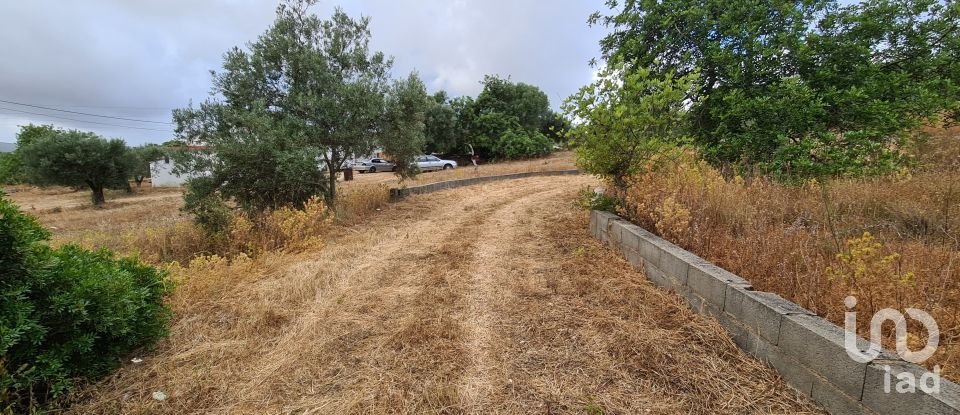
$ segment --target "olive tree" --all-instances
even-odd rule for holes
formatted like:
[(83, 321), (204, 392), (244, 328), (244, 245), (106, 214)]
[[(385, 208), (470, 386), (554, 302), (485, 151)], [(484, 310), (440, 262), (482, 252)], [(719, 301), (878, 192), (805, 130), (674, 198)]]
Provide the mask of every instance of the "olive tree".
[[(309, 12), (316, 0), (291, 0), (280, 3), (272, 26), (245, 49), (235, 47), (225, 54), (222, 71), (214, 73), (212, 96), (197, 108), (190, 107), (173, 111), (178, 138), (190, 144), (202, 146), (210, 155), (198, 154), (185, 164), (187, 170), (208, 173), (202, 186), (191, 186), (192, 191), (212, 192), (252, 209), (260, 209), (301, 204), (314, 194), (324, 194), (329, 204), (337, 200), (337, 175), (351, 158), (367, 154), (383, 144), (384, 136), (391, 129), (384, 125), (392, 60), (380, 52), (371, 51), (368, 45), (370, 39), (369, 18), (352, 19), (338, 7), (328, 21)], [(408, 165), (417, 151), (400, 151), (398, 146), (423, 146), (422, 140), (402, 142), (391, 142), (397, 165)]]
[(108, 188), (125, 190), (136, 164), (136, 160), (123, 140), (117, 139), (105, 139), (93, 133), (74, 130), (51, 129), (47, 134), (36, 137), (24, 146), (18, 148), (17, 153), (21, 160), (25, 178), (30, 183), (40, 185), (85, 186), (91, 190), (93, 204), (99, 207), (105, 203), (104, 190)]

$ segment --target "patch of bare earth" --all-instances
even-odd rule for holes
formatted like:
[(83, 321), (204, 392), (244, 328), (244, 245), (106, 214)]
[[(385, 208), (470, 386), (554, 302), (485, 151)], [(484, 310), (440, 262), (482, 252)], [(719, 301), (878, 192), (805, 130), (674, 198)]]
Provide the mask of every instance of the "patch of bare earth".
[[(739, 352), (717, 323), (688, 311), (678, 298), (652, 287), (641, 275), (587, 234), (586, 213), (572, 206), (577, 190), (595, 182), (588, 177), (551, 177), (508, 181), (414, 197), (391, 206), (365, 224), (343, 229), (320, 252), (266, 258), (247, 272), (216, 281), (186, 281), (174, 299), (176, 317), (171, 336), (140, 364), (128, 364), (117, 375), (87, 390), (72, 410), (77, 413), (558, 413), (788, 413), (817, 412), (766, 368)], [(156, 402), (150, 394), (162, 390), (168, 398)]]

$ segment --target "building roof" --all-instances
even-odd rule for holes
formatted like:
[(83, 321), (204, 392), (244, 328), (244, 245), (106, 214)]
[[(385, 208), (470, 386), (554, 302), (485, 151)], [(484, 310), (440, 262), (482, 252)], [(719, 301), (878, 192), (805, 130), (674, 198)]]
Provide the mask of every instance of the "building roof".
[(6, 153), (15, 151), (16, 147), (16, 144), (12, 143), (6, 143), (0, 142), (0, 153)]

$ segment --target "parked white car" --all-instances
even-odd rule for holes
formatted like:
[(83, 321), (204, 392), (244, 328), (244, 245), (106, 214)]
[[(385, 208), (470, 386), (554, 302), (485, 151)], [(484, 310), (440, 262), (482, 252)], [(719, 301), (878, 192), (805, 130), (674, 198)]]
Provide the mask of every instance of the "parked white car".
[(453, 169), (457, 167), (457, 163), (452, 160), (444, 160), (432, 155), (427, 155), (423, 156), (418, 156), (415, 162), (416, 166), (422, 171), (431, 171)]
[(351, 163), (351, 168), (359, 172), (369, 172), (371, 173), (389, 171), (394, 171), (397, 166), (393, 163), (384, 159), (376, 158), (368, 160), (361, 160)]

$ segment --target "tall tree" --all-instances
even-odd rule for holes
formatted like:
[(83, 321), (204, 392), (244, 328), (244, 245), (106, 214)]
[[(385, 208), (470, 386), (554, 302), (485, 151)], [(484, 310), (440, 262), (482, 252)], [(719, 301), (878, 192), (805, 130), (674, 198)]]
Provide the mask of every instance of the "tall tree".
[(27, 181), (39, 185), (86, 186), (92, 191), (92, 201), (95, 206), (102, 206), (105, 202), (104, 190), (108, 188), (117, 189), (126, 189), (136, 162), (125, 143), (119, 139), (107, 140), (91, 132), (52, 130), (45, 135), (36, 137), (23, 147), (18, 148)]
[[(385, 98), (389, 85), (388, 78), (391, 61), (381, 53), (369, 50), (369, 18), (353, 19), (338, 8), (329, 20), (323, 20), (308, 11), (316, 0), (290, 0), (280, 4), (273, 25), (245, 50), (234, 48), (226, 53), (223, 71), (214, 75), (213, 97), (196, 109), (190, 108), (178, 110), (174, 113), (179, 138), (208, 148), (216, 157), (197, 157), (192, 166), (212, 172), (206, 187), (253, 209), (303, 203), (313, 194), (324, 193), (329, 203), (336, 203), (336, 174), (343, 169), (346, 160), (359, 155), (369, 154), (383, 139)], [(325, 184), (316, 180), (318, 160), (327, 169)], [(394, 160), (400, 165), (413, 160)], [(263, 192), (276, 194), (263, 197)]]
[(425, 121), (425, 148), (427, 152), (446, 154), (457, 150), (461, 136), (457, 129), (457, 110), (454, 108), (445, 91), (439, 91), (432, 96), (428, 103)]
[(663, 0), (607, 1), (616, 11), (610, 16), (594, 15), (590, 21), (608, 25), (613, 31), (600, 42), (605, 59), (633, 63), (633, 68), (650, 68), (655, 75), (701, 73), (698, 83), (686, 95), (693, 136), (714, 162), (762, 166), (789, 176), (857, 175), (885, 171), (897, 165), (910, 132), (927, 120), (956, 110), (960, 85), (957, 39), (960, 3), (942, 0), (868, 0), (855, 5), (839, 6), (835, 0)]
[[(25, 180), (22, 164), (22, 158), (19, 151), (15, 150), (14, 152), (5, 154), (0, 154), (0, 183), (19, 183)], [(17, 137), (17, 149), (23, 148), (42, 137), (52, 135), (61, 131), (52, 125), (41, 125), (29, 124), (20, 127)]]
[(394, 82), (387, 95), (386, 103), (385, 120), (381, 142), (384, 151), (392, 157), (394, 161), (403, 160), (407, 162), (397, 162), (395, 171), (403, 178), (411, 177), (417, 173), (417, 169), (412, 168), (414, 158), (422, 153), (426, 143), (425, 128), (425, 121), (430, 105), (437, 102), (427, 95), (425, 86), (417, 74), (412, 72), (406, 79)]
[(550, 109), (548, 97), (538, 87), (523, 83), (514, 83), (507, 79), (503, 79), (496, 76), (486, 75), (482, 83), (484, 87), (476, 100), (476, 110), (480, 113), (486, 113), (491, 112), (505, 114), (516, 118), (521, 127), (528, 131), (538, 131), (555, 116)]

